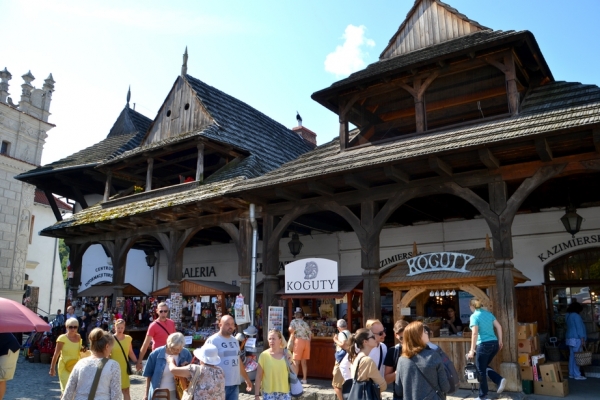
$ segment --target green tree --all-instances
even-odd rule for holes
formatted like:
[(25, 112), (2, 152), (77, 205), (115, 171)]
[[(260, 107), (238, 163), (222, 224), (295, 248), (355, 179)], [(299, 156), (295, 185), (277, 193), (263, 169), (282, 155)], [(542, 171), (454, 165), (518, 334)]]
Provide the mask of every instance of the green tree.
[(61, 263), (61, 267), (63, 276), (63, 280), (64, 282), (67, 278), (67, 265), (69, 257), (69, 247), (64, 243), (64, 239), (59, 239), (59, 255)]

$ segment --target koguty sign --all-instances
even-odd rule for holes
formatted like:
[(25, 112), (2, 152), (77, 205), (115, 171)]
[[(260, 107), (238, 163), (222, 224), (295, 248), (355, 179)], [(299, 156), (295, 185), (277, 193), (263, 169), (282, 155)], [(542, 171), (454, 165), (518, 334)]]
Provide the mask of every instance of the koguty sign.
[(470, 272), (466, 270), (467, 264), (476, 257), (468, 254), (449, 252), (439, 252), (435, 253), (430, 253), (422, 254), (406, 260), (409, 267), (409, 272), (406, 276), (411, 276), (431, 272), (449, 271), (463, 273)]
[(308, 258), (289, 263), (285, 267), (285, 293), (329, 293), (338, 291), (338, 266), (336, 261), (320, 258)]

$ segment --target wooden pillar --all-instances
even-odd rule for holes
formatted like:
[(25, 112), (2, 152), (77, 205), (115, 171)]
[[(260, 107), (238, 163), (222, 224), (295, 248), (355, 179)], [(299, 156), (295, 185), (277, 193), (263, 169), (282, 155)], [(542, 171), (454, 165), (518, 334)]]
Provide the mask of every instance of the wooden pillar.
[(263, 337), (264, 343), (267, 343), (268, 331), (268, 307), (276, 305), (277, 301), (276, 297), (276, 293), (279, 289), (279, 281), (277, 275), (279, 271), (279, 237), (273, 237), (274, 221), (274, 216), (267, 214), (263, 216), (263, 244), (262, 259), (264, 279), (262, 311), (263, 321)]
[(106, 179), (104, 194), (103, 199), (104, 202), (108, 201), (108, 200), (110, 196), (110, 191), (112, 183), (112, 172), (110, 171), (108, 171)]
[(147, 167), (146, 186), (145, 191), (147, 192), (151, 190), (152, 190), (152, 185), (153, 165), (154, 161), (153, 158), (148, 158), (147, 161), (148, 165)]
[(245, 297), (246, 301), (250, 302), (250, 283), (252, 263), (252, 227), (249, 219), (240, 219), (239, 225), (238, 264), (238, 274), (240, 278), (240, 292)]
[(52, 192), (48, 190), (44, 190), (44, 193), (46, 196), (50, 205), (54, 215), (57, 220), (58, 221), (62, 221), (62, 215), (59, 209), (58, 208), (55, 198), (52, 193)]
[(373, 221), (377, 211), (377, 207), (374, 201), (361, 202), (361, 224), (367, 234), (361, 238), (361, 264), (363, 279), (363, 294), (362, 298), (363, 304), (363, 327), (365, 320), (373, 318), (381, 319), (381, 299), (379, 281), (379, 266), (380, 262), (379, 235), (380, 231), (374, 227)]
[(197, 145), (198, 153), (197, 160), (196, 177), (196, 181), (203, 182), (204, 176), (204, 144), (199, 144)]
[(340, 150), (343, 151), (348, 147), (349, 141), (349, 128), (348, 121), (346, 115), (340, 115), (339, 118), (340, 125), (339, 130), (339, 134)]
[(424, 132), (426, 129), (426, 116), (424, 108), (423, 92), (421, 90), (421, 79), (415, 79), (414, 83), (413, 88), (415, 92), (414, 98), (415, 108), (415, 112), (416, 132)]
[[(69, 248), (69, 267), (70, 269), (67, 276), (69, 280), (68, 285), (68, 290), (71, 290), (73, 294), (73, 297), (76, 297), (78, 289), (81, 284), (82, 260), (84, 253), (85, 253), (83, 244), (78, 244), (66, 243)], [(65, 298), (65, 305), (67, 301), (67, 298)], [(66, 305), (65, 310), (66, 312)]]
[(514, 57), (512, 51), (504, 56), (505, 76), (506, 85), (507, 91), (508, 102), (510, 109), (511, 115), (518, 115), (519, 113), (520, 97), (517, 86), (516, 77), (515, 66), (515, 62)]

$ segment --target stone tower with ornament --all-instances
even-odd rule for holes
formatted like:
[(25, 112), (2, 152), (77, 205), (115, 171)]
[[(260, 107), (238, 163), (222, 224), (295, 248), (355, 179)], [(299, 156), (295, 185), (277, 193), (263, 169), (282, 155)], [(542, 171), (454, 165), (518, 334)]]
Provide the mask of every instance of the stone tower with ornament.
[[(16, 102), (10, 96), (9, 89), (13, 75), (5, 68), (0, 73), (0, 296), (22, 302), (27, 283), (27, 251), (34, 231), (32, 211), (35, 187), (14, 179), (15, 176), (40, 166), (47, 132), (55, 126), (48, 122), (50, 106), (55, 82), (51, 74), (44, 80), (41, 88), (37, 88), (31, 83), (36, 79), (30, 71), (22, 76), (20, 100)], [(36, 302), (35, 298), (26, 301)]]

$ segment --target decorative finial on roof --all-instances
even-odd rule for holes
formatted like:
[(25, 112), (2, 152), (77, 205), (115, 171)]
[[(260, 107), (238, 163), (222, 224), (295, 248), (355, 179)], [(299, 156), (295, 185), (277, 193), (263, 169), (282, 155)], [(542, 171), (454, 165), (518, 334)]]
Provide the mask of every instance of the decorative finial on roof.
[(491, 249), (490, 238), (488, 234), (486, 233), (485, 245), (485, 249), (489, 251), (493, 250)]
[(127, 94), (127, 108), (129, 108), (129, 104), (131, 96), (131, 93), (130, 86), (129, 86)]
[(296, 118), (298, 122), (298, 126), (301, 127), (302, 125), (302, 119), (299, 113), (298, 114), (298, 110), (297, 113)]
[(187, 74), (187, 66), (188, 56), (187, 45), (183, 56), (183, 62), (181, 70), (181, 75), (184, 76)]
[(27, 74), (22, 75), (23, 80), (28, 84), (30, 84), (35, 78), (32, 74), (30, 70), (29, 70)]
[(412, 256), (414, 257), (418, 255), (418, 251), (416, 241), (414, 242), (413, 243)]

